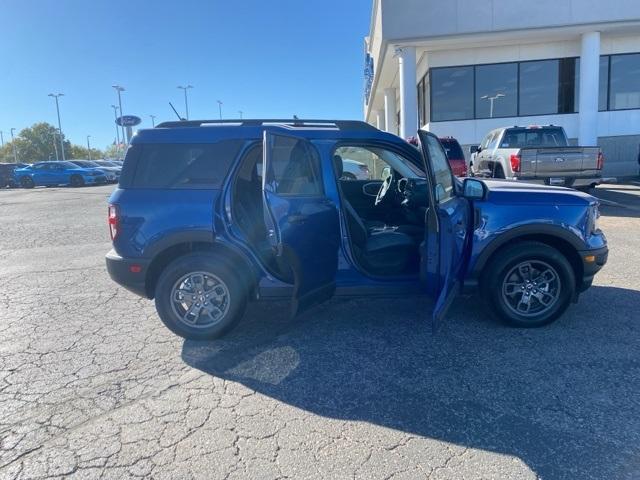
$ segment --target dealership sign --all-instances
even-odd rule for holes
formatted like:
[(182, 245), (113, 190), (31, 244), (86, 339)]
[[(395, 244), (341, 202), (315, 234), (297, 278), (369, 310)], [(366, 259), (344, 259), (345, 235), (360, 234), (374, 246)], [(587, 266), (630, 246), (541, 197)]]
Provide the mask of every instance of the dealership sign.
[(368, 105), (371, 92), (371, 89), (374, 76), (374, 64), (373, 59), (367, 51), (365, 59), (364, 76), (365, 80), (364, 91), (365, 101)]
[(116, 124), (120, 126), (127, 127), (132, 127), (140, 124), (142, 120), (140, 119), (142, 118), (132, 115), (125, 115), (118, 117), (116, 120)]

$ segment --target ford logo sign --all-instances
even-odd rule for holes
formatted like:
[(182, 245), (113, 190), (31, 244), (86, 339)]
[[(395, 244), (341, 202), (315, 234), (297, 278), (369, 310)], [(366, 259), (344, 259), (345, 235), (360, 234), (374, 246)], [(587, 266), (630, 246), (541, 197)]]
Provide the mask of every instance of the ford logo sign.
[(142, 122), (141, 118), (133, 115), (125, 115), (118, 117), (116, 120), (116, 124), (120, 126), (126, 127), (130, 127), (138, 125)]

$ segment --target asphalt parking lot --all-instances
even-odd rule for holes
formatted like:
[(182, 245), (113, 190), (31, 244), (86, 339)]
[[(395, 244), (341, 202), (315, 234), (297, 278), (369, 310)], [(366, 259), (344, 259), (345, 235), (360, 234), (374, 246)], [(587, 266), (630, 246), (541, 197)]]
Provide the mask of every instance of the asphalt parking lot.
[(185, 342), (162, 327), (151, 302), (139, 298), (110, 282), (102, 258), (110, 246), (106, 224), (106, 200), (112, 188), (0, 190), (0, 478), (71, 478), (264, 479), (275, 478), (458, 479), (462, 478), (629, 479), (640, 476), (640, 185), (599, 187), (597, 194), (606, 200), (600, 224), (610, 239), (611, 258), (591, 289), (556, 324), (537, 330), (510, 329), (486, 316), (471, 297), (455, 304), (443, 329), (432, 337), (426, 323), (430, 302), (414, 299), (334, 300), (290, 321), (285, 304), (251, 305), (241, 326), (221, 341)]

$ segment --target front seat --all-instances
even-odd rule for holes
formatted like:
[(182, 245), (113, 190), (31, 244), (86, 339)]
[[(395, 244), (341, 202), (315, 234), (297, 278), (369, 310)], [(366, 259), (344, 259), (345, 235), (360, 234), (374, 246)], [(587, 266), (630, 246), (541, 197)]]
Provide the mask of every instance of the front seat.
[[(352, 248), (357, 260), (367, 272), (377, 275), (394, 275), (417, 272), (419, 264), (418, 248), (415, 241), (408, 235), (395, 230), (377, 230), (370, 231), (366, 226), (346, 197), (341, 192), (339, 180), (337, 180), (339, 190), (347, 227), (350, 235)], [(336, 178), (339, 179), (342, 175), (342, 160), (337, 154), (334, 158), (334, 167), (336, 171)]]

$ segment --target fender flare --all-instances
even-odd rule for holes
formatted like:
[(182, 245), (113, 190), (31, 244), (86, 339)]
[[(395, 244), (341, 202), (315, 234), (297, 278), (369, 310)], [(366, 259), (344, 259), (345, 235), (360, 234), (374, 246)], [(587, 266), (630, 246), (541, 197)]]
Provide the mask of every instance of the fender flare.
[(541, 235), (549, 237), (554, 237), (571, 245), (577, 252), (584, 249), (585, 245), (581, 238), (575, 234), (558, 225), (542, 224), (534, 224), (520, 226), (509, 230), (501, 234), (490, 242), (483, 250), (476, 261), (471, 274), (471, 278), (478, 279), (482, 273), (487, 263), (495, 252), (508, 243), (519, 238), (534, 235)]

